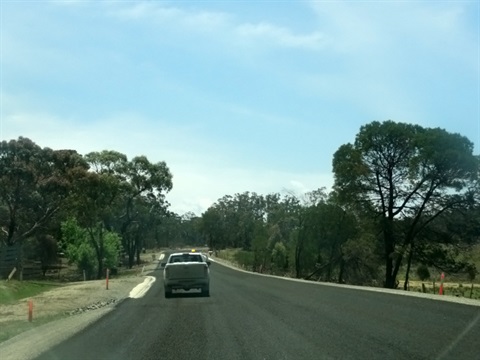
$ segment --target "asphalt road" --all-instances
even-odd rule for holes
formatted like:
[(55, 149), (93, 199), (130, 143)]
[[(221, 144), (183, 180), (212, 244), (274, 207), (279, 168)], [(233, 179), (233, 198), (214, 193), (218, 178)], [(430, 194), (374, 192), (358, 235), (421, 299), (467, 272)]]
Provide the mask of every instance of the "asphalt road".
[(302, 283), (258, 276), (241, 272), (213, 263), (211, 267), (211, 297), (183, 294), (165, 300), (160, 269), (152, 273), (158, 279), (143, 298), (126, 300), (100, 320), (38, 358), (43, 360), (94, 359), (183, 359), (253, 359), (264, 360), (293, 359), (480, 359), (480, 307), (381, 293)]

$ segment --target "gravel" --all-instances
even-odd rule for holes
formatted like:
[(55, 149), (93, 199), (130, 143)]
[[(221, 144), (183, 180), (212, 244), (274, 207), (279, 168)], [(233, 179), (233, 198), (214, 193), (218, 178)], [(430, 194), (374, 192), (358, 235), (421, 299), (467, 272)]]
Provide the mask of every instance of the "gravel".
[[(129, 292), (137, 285), (143, 282), (147, 273), (153, 271), (158, 264), (154, 262), (142, 268), (142, 273), (134, 276), (110, 279), (107, 291), (105, 280), (82, 282), (74, 283), (50, 290), (31, 298), (33, 302), (33, 321), (31, 329), (0, 343), (0, 351), (2, 360), (19, 359), (30, 360), (72, 336), (114, 309), (115, 305), (129, 296)], [(0, 305), (0, 328), (5, 325), (27, 321), (28, 299), (23, 299), (12, 305)], [(35, 327), (35, 321), (42, 318), (57, 315), (65, 315), (59, 319)]]

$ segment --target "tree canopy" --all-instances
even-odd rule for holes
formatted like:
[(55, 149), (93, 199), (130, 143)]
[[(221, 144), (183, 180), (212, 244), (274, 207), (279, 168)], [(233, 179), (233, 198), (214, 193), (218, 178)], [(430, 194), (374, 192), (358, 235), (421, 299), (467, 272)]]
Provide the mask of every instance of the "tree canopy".
[(33, 248), (41, 261), (55, 261), (58, 245), (62, 237), (61, 224), (68, 220), (77, 223), (79, 236), (72, 236), (62, 239), (63, 250), (76, 255), (71, 257), (77, 260), (83, 258), (72, 250), (72, 243), (89, 250), (82, 254), (94, 254), (96, 260), (97, 278), (102, 276), (106, 256), (111, 242), (117, 235), (122, 247), (118, 249), (119, 255), (126, 253), (131, 267), (137, 254), (137, 260), (144, 243), (144, 237), (149, 230), (155, 230), (166, 216), (168, 204), (165, 199), (165, 194), (172, 189), (172, 176), (165, 162), (152, 163), (144, 156), (138, 156), (129, 161), (126, 155), (112, 150), (93, 152), (83, 156), (72, 150), (53, 150), (49, 148), (42, 148), (29, 139), (21, 137), (16, 140), (0, 142), (0, 241), (5, 247), (17, 244), (26, 248), (26, 242), (38, 242)]
[(436, 128), (424, 128), (418, 125), (386, 121), (382, 123), (376, 121), (361, 127), (354, 143), (342, 145), (336, 152), (333, 159), (333, 168), (335, 179), (334, 187), (344, 203), (362, 204), (364, 208), (370, 209), (378, 224), (384, 244), (385, 278), (385, 286), (391, 288), (395, 287), (398, 272), (405, 256), (414, 253), (420, 233), (428, 227), (440, 216), (447, 211), (454, 212), (462, 210), (471, 205), (475, 195), (479, 162), (473, 154), (473, 144), (465, 137)]
[(375, 121), (361, 127), (354, 142), (341, 145), (333, 156), (334, 187), (331, 191), (320, 188), (305, 194), (281, 193), (260, 194), (249, 191), (222, 196), (199, 216), (193, 213), (177, 214), (171, 211), (166, 195), (173, 187), (173, 176), (165, 162), (151, 162), (144, 154), (130, 158), (114, 149), (80, 155), (74, 150), (56, 150), (42, 148), (27, 138), (0, 142), (0, 246), (18, 245), (32, 250), (32, 256), (46, 268), (55, 261), (57, 252), (61, 251), (93, 278), (103, 276), (105, 267), (122, 264), (129, 267), (140, 263), (140, 252), (145, 248), (199, 246), (207, 244), (213, 251), (236, 247), (236, 261), (249, 270), (308, 279), (357, 284), (383, 285), (390, 288), (397, 287), (400, 272), (405, 271), (405, 288), (408, 284), (411, 267), (432, 267), (449, 272), (464, 272), (474, 279), (479, 261), (476, 250), (480, 248), (480, 156), (473, 156), (473, 144), (466, 137), (435, 128), (390, 121)]

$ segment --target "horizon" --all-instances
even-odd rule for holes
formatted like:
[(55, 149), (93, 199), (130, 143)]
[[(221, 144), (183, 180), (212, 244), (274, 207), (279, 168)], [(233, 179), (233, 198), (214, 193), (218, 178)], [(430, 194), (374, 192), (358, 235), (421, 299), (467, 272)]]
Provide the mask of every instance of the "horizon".
[(91, 151), (114, 150), (131, 157), (144, 155), (152, 162), (165, 161), (173, 175), (173, 190), (165, 195), (173, 211), (179, 214), (193, 212), (198, 216), (221, 197), (249, 191), (261, 194), (293, 192), (300, 194), (323, 187), (330, 189), (333, 183), (331, 164), (334, 152), (343, 144), (352, 143), (361, 126), (374, 121), (390, 120), (443, 129), (466, 136), (474, 145), (474, 154), (480, 154), (480, 3), (469, 1), (441, 2), (341, 2), (319, 1), (280, 2), (250, 2), (138, 1), (134, 2), (48, 1), (31, 2), (5, 1), (0, 4), (0, 86), (0, 141), (27, 137), (43, 148), (72, 149), (83, 155)]

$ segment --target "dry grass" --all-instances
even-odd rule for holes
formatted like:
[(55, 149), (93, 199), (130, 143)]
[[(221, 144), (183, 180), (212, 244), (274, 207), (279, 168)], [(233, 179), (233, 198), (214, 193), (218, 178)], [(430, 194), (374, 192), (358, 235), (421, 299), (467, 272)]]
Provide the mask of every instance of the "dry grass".
[[(443, 290), (444, 295), (455, 296), (476, 299), (480, 299), (480, 284), (473, 284), (473, 289), (471, 283), (455, 282), (445, 282), (443, 285)], [(435, 294), (439, 294), (440, 282), (435, 282), (435, 284), (431, 281), (423, 281), (414, 280), (409, 282), (409, 290), (416, 292), (424, 292), (423, 290), (424, 288), (426, 293)], [(401, 281), (399, 286), (403, 288), (403, 281)], [(424, 287), (421, 286), (423, 282)]]

